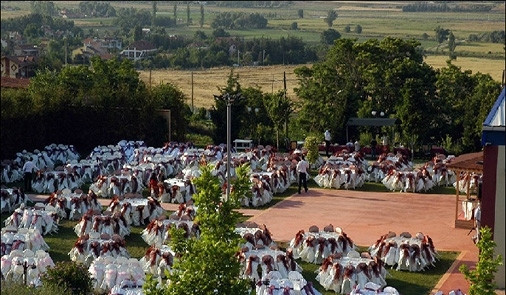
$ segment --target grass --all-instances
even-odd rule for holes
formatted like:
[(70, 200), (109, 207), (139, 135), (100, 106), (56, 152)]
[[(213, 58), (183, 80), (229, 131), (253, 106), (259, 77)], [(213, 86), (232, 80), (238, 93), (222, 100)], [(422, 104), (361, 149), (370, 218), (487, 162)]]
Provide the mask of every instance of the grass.
[[(239, 77), (238, 81), (243, 88), (252, 87), (259, 87), (264, 92), (276, 92), (283, 89), (283, 73), (286, 72), (287, 96), (294, 101), (297, 97), (293, 89), (300, 87), (297, 77), (294, 72), (295, 69), (305, 65), (276, 65), (274, 66), (240, 67), (236, 68), (224, 67), (196, 70), (183, 70), (161, 69), (151, 71), (151, 85), (157, 85), (164, 83), (170, 83), (178, 87), (185, 95), (187, 99), (186, 103), (191, 105), (192, 99), (192, 71), (193, 73), (193, 102), (196, 107), (203, 107), (208, 109), (215, 105), (214, 94), (219, 94), (218, 87), (225, 87), (227, 78), (231, 71)], [(501, 81), (502, 77), (502, 72), (505, 66), (504, 59), (498, 60), (494, 58), (474, 57), (465, 57), (459, 56), (459, 46), (457, 46), (457, 59), (451, 62), (460, 67), (462, 71), (467, 70), (471, 70), (473, 74), (480, 72), (484, 74), (489, 74), (496, 81)], [(447, 55), (430, 55), (425, 57), (424, 61), (435, 69), (446, 67)], [(480, 43), (477, 50), (481, 52), (486, 46), (491, 45), (490, 50), (494, 52), (500, 50), (500, 44)], [(139, 71), (139, 78), (149, 85), (150, 79), (150, 71)], [(470, 51), (473, 44), (468, 44), (461, 50)], [(305, 66), (312, 67), (311, 63)], [(215, 85), (210, 88), (209, 85)]]
[[(452, 61), (452, 65), (453, 64), (460, 67), (462, 71), (467, 70), (471, 70), (473, 74), (480, 72), (486, 74), (490, 74), (492, 78), (496, 81), (501, 81), (502, 76), (502, 72), (505, 67), (505, 63), (504, 59), (502, 60), (489, 59), (474, 57), (460, 57), (458, 56), (456, 60)], [(448, 55), (438, 56), (433, 55), (425, 57), (425, 62), (433, 67), (437, 69), (442, 68), (447, 66), (446, 62), (448, 59)], [(496, 47), (491, 47), (490, 51), (491, 50)], [(456, 51), (459, 47), (458, 45)], [(480, 50), (482, 50), (480, 45)], [(467, 45), (468, 47), (471, 45)]]

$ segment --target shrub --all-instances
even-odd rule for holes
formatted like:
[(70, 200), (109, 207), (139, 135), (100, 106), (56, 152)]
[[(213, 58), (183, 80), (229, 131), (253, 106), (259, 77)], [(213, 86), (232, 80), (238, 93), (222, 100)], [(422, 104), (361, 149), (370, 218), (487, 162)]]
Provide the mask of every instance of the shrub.
[(502, 258), (500, 254), (494, 258), (494, 251), (496, 244), (492, 237), (491, 229), (485, 226), (480, 229), (481, 237), (477, 244), (480, 252), (479, 255), (479, 259), (474, 270), (469, 270), (468, 266), (464, 264), (460, 266), (459, 270), (471, 284), (469, 291), (469, 295), (491, 295), (496, 294), (495, 291), (496, 287), (493, 281), (494, 279), (494, 274), (497, 270), (498, 266), (502, 264)]
[(195, 146), (200, 147), (205, 147), (213, 142), (213, 140), (210, 136), (206, 135), (196, 134), (187, 134), (186, 137), (187, 141), (192, 142)]
[(44, 286), (48, 288), (55, 287), (59, 287), (72, 294), (89, 294), (92, 289), (92, 280), (89, 274), (88, 269), (85, 265), (73, 262), (57, 262), (55, 266), (48, 269), (47, 273), (43, 274), (41, 279)]
[(1, 294), (9, 295), (13, 294), (18, 295), (52, 295), (56, 294), (61, 295), (72, 295), (72, 292), (66, 290), (62, 287), (57, 286), (53, 285), (45, 285), (36, 288), (24, 285), (23, 283), (10, 281), (2, 281), (1, 286)]
[(307, 136), (305, 140), (304, 146), (307, 150), (308, 151), (307, 155), (307, 159), (310, 164), (315, 163), (318, 159), (319, 155), (318, 150), (318, 146), (319, 142), (317, 137), (313, 136)]
[(371, 145), (370, 144), (371, 140), (372, 142), (373, 136), (371, 133), (367, 132), (364, 133), (360, 133), (359, 140), (360, 144), (361, 142), (363, 146)]

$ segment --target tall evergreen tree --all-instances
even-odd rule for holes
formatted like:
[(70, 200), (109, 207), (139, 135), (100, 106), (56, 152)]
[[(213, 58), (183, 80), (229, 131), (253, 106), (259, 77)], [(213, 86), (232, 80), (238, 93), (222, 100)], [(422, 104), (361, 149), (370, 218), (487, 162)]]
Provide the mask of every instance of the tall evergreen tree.
[(205, 20), (204, 15), (205, 17), (204, 10), (204, 6), (202, 3), (200, 6), (200, 13), (201, 15), (199, 23), (201, 28), (203, 27), (204, 23), (204, 18)]

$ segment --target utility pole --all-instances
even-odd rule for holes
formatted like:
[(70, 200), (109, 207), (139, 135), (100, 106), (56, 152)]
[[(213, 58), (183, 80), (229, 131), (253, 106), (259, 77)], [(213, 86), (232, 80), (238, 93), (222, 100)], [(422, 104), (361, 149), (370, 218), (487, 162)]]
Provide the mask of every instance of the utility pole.
[(194, 111), (194, 85), (193, 74), (193, 70), (191, 73), (191, 98), (192, 114)]
[(151, 92), (152, 82), (152, 70), (150, 67), (149, 74), (149, 88)]
[(239, 67), (240, 65), (240, 52), (238, 49), (237, 56), (237, 63)]
[[(285, 141), (289, 140), (288, 139), (288, 112), (285, 116)], [(286, 73), (284, 70), (284, 95), (285, 101), (286, 103), (287, 95), (286, 76)], [(285, 144), (288, 145), (288, 143)]]
[(64, 41), (65, 53), (65, 66), (67, 66), (67, 58), (68, 60), (67, 55), (67, 37), (64, 37)]

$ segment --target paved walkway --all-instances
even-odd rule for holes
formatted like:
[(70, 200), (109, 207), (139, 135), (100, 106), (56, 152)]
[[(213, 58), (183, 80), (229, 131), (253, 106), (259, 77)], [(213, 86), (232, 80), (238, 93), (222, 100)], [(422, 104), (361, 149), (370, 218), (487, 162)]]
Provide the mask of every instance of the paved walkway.
[[(473, 268), (478, 260), (478, 251), (468, 234), (469, 230), (454, 228), (455, 196), (409, 193), (365, 193), (360, 191), (310, 188), (309, 193), (296, 194), (287, 198), (267, 210), (245, 209), (240, 210), (244, 215), (251, 216), (249, 220), (267, 226), (273, 235), (273, 240), (286, 242), (290, 241), (300, 229), (308, 230), (311, 225), (316, 225), (321, 228), (329, 224), (341, 227), (356, 244), (362, 246), (368, 246), (372, 244), (382, 235), (390, 231), (399, 234), (406, 231), (414, 234), (421, 232), (432, 237), (437, 250), (444, 251), (452, 250), (461, 252), (456, 261), (435, 287), (431, 294), (440, 290), (446, 294), (450, 291), (459, 288), (467, 293), (469, 285), (457, 268), (462, 264), (466, 264)], [(161, 204), (164, 209), (173, 211), (177, 209), (177, 204)], [(44, 200), (47, 196), (29, 195), (32, 200)], [(109, 204), (110, 200), (104, 199), (100, 201), (104, 206)]]

